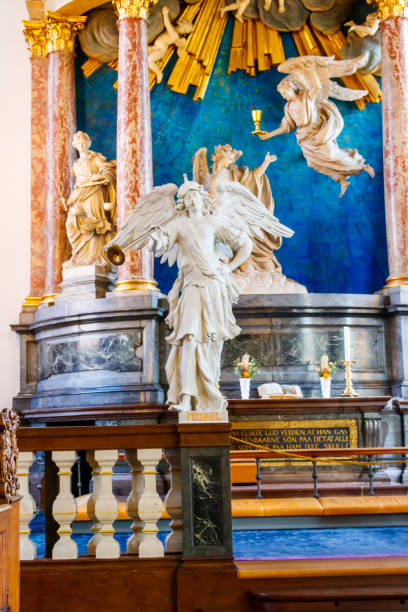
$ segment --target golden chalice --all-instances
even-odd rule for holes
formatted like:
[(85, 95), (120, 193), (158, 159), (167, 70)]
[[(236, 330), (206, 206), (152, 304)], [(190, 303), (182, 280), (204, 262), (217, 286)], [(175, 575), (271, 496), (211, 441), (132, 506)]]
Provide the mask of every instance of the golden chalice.
[(260, 124), (262, 115), (262, 111), (260, 110), (253, 110), (251, 111), (252, 119), (253, 121), (255, 126), (255, 130), (251, 132), (254, 135), (261, 135), (266, 133), (266, 132), (260, 129)]

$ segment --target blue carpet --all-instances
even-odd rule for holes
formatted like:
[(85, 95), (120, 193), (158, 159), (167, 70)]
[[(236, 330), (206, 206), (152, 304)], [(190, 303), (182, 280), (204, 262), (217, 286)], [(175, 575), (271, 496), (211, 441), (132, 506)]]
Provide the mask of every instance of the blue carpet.
[[(233, 545), (235, 558), (243, 560), (266, 559), (295, 559), (361, 557), (408, 556), (408, 527), (367, 527), (363, 528), (311, 529), (250, 530), (233, 531)], [(37, 515), (31, 523), (32, 537), (37, 546), (38, 557), (43, 557), (45, 552), (44, 515)], [(79, 554), (86, 554), (88, 542), (92, 534), (76, 534), (72, 537), (78, 544)], [(122, 552), (126, 552), (126, 544), (129, 533), (119, 533), (114, 536), (119, 543)], [(158, 533), (160, 539), (163, 543), (168, 533)]]

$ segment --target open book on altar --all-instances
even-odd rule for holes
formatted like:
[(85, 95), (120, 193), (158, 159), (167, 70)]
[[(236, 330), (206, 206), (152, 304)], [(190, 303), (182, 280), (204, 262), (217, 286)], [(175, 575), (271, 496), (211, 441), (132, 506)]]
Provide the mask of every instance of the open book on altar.
[(302, 398), (303, 394), (301, 389), (299, 385), (293, 385), (273, 383), (266, 383), (258, 386), (258, 393), (261, 399), (293, 399)]

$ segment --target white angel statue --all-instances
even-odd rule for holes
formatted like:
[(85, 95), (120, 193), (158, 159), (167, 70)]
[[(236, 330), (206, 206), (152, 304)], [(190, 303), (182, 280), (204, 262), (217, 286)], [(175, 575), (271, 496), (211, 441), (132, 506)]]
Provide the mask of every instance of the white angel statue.
[[(166, 374), (169, 385), (167, 402), (171, 409), (178, 411), (201, 410), (221, 411), (227, 404), (218, 388), (222, 347), (225, 340), (234, 338), (240, 331), (232, 312), (232, 304), (239, 296), (230, 273), (248, 258), (252, 249), (252, 236), (260, 234), (262, 229), (291, 236), (292, 231), (279, 223), (276, 219), (251, 192), (238, 183), (219, 183), (216, 187), (216, 196), (212, 200), (202, 186), (193, 181), (187, 181), (178, 189), (173, 183), (157, 187), (149, 194), (141, 198), (120, 231), (106, 248), (109, 257), (128, 248), (140, 248), (147, 246), (171, 266), (177, 260), (179, 274), (168, 296), (169, 308), (167, 323), (172, 330), (167, 340), (171, 347), (166, 366)], [(177, 193), (177, 203), (173, 199)]]
[[(236, 162), (243, 155), (242, 151), (233, 149), (229, 144), (216, 146), (211, 157), (212, 164), (210, 173), (207, 157), (207, 148), (203, 147), (196, 151), (193, 157), (193, 176), (195, 181), (203, 185), (212, 197), (216, 185), (221, 182), (237, 182), (246, 187), (273, 215), (275, 205), (269, 180), (266, 171), (271, 163), (276, 161), (277, 157), (268, 152), (263, 161), (258, 167), (251, 169), (246, 166), (239, 166)], [(282, 235), (265, 232), (260, 236), (254, 236), (252, 254), (234, 273), (233, 277), (241, 293), (295, 293), (306, 292), (306, 288), (283, 275), (281, 266), (275, 254), (282, 244)]]
[(355, 149), (343, 149), (338, 146), (336, 139), (340, 134), (344, 126), (343, 118), (334, 103), (328, 100), (328, 97), (349, 101), (360, 99), (368, 93), (364, 90), (356, 90), (342, 87), (330, 79), (350, 75), (367, 63), (367, 54), (347, 60), (334, 60), (334, 57), (306, 56), (290, 58), (278, 66), (278, 71), (290, 74), (278, 84), (278, 92), (288, 101), (285, 106), (285, 114), (278, 129), (258, 136), (264, 140), (296, 129), (297, 141), (309, 166), (330, 177), (341, 185), (340, 198), (349, 186), (348, 178), (364, 171), (374, 178), (374, 170)]

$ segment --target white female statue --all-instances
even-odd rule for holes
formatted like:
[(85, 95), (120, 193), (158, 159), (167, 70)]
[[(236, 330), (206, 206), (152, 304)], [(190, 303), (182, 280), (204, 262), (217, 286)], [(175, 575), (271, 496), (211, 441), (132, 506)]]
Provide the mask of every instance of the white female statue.
[[(252, 237), (263, 229), (291, 236), (291, 231), (280, 223), (249, 190), (237, 183), (217, 183), (215, 199), (211, 200), (204, 188), (194, 181), (186, 181), (179, 189), (173, 184), (157, 187), (149, 194), (141, 198), (126, 222), (112, 242), (106, 247), (108, 255), (118, 249), (149, 247), (171, 265), (177, 260), (179, 274), (169, 295), (169, 311), (167, 322), (172, 331), (166, 340), (172, 347), (165, 367), (169, 386), (167, 402), (171, 409), (183, 412), (191, 410), (208, 411), (222, 411), (227, 403), (218, 388), (222, 347), (225, 340), (234, 338), (240, 331), (232, 312), (232, 303), (238, 299), (238, 291), (231, 278), (231, 273), (249, 257), (252, 249)], [(173, 199), (177, 193), (177, 205)]]
[(67, 203), (68, 209), (66, 224), (67, 235), (72, 249), (71, 258), (63, 264), (64, 269), (86, 265), (100, 265), (108, 270), (112, 269), (104, 251), (104, 247), (112, 238), (115, 232), (116, 190), (116, 163), (112, 161), (108, 162), (106, 157), (89, 149), (91, 141), (88, 135), (84, 132), (79, 131), (74, 135), (72, 144), (79, 151), (79, 158), (74, 162), (72, 172), (76, 180), (74, 188), (70, 195)]
[(285, 114), (278, 129), (258, 135), (264, 140), (296, 129), (296, 138), (309, 167), (330, 177), (341, 185), (340, 198), (349, 186), (348, 177), (365, 171), (373, 178), (374, 170), (355, 149), (343, 149), (339, 147), (336, 140), (344, 126), (343, 118), (334, 103), (328, 100), (329, 96), (337, 99), (350, 101), (362, 98), (368, 93), (364, 90), (355, 90), (342, 87), (330, 79), (352, 74), (367, 63), (367, 56), (363, 55), (357, 58), (337, 61), (332, 57), (306, 56), (290, 58), (278, 66), (278, 71), (290, 74), (278, 84), (278, 92), (286, 99)]

